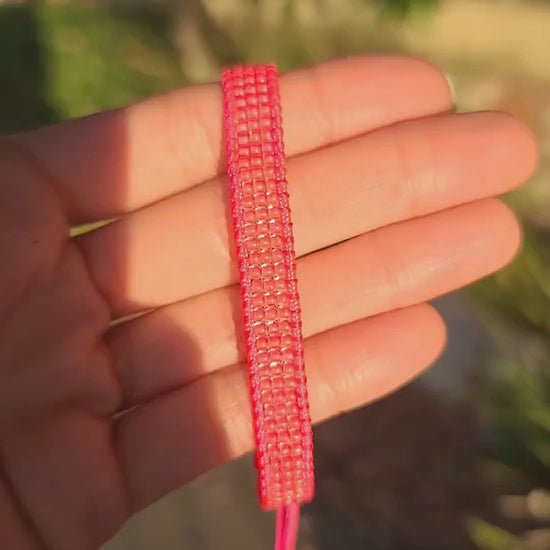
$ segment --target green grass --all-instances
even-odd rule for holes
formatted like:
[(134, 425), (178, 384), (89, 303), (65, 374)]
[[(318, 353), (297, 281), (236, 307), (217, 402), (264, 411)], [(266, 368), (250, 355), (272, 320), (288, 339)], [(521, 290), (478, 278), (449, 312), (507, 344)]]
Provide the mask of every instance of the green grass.
[(0, 131), (6, 132), (79, 116), (123, 105), (186, 83), (171, 38), (168, 16), (160, 9), (127, 14), (85, 5), (53, 4), (37, 2), (29, 5), (0, 8), (0, 61), (2, 80), (7, 83), (0, 95), (4, 105), (11, 105), (2, 113)]

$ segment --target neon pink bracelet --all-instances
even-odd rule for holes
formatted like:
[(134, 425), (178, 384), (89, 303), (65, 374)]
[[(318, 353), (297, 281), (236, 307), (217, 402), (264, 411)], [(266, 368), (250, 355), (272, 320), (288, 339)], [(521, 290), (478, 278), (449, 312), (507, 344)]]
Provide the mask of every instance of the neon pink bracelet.
[(225, 71), (222, 80), (224, 107), (227, 162), (231, 193), (231, 205), (234, 235), (240, 275), (248, 370), (257, 454), (256, 461), (259, 477), (259, 497), (261, 505), (268, 509), (277, 509), (276, 550), (290, 550), (294, 548), (300, 503), (309, 501), (313, 497), (314, 483), (311, 422), (308, 408), (299, 301), (297, 291), (294, 247), (287, 188), (277, 70), (272, 64), (246, 67), (235, 67)]

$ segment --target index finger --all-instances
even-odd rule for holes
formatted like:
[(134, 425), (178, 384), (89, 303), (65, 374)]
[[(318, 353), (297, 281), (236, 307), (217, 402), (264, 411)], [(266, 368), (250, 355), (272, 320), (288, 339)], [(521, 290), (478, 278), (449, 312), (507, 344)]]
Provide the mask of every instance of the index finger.
[[(178, 90), (140, 102), (134, 105), (18, 135), (11, 137), (40, 165), (58, 191), (73, 224), (109, 218), (139, 208), (207, 180), (224, 171), (221, 91), (218, 84), (207, 84)], [(281, 77), (281, 97), (287, 155), (300, 154), (401, 120), (429, 115), (449, 110), (452, 102), (447, 80), (441, 72), (427, 62), (413, 58), (387, 57), (361, 57), (327, 62), (312, 68), (295, 71)]]

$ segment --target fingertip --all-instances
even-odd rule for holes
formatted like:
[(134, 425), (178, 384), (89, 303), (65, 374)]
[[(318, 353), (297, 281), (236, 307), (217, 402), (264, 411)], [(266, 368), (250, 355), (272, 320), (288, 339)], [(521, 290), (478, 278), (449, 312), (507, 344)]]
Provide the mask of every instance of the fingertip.
[(523, 121), (511, 114), (497, 111), (486, 111), (462, 115), (474, 122), (473, 131), (485, 137), (486, 141), (483, 148), (493, 163), (493, 170), (502, 168), (505, 179), (510, 182), (510, 186), (515, 187), (519, 186), (532, 176), (536, 168), (537, 162), (537, 147), (535, 137), (530, 127)]
[[(377, 57), (363, 57), (361, 62), (376, 64), (378, 74), (383, 78), (387, 78), (387, 89), (380, 89), (383, 94), (393, 93), (392, 83), (401, 90), (406, 89), (407, 95), (405, 102), (416, 102), (416, 113), (408, 118), (415, 118), (448, 112), (453, 109), (454, 101), (453, 90), (448, 77), (442, 70), (430, 61), (420, 57), (396, 55), (389, 55)], [(399, 79), (395, 79), (394, 75), (399, 75)]]
[(446, 330), (442, 318), (434, 308), (426, 304), (419, 304), (367, 318), (325, 332), (308, 340), (305, 348), (311, 394), (311, 407), (312, 417), (317, 420), (343, 410), (359, 406), (380, 398), (398, 389), (427, 369), (438, 358), (445, 346)]
[(425, 346), (425, 351), (426, 355), (424, 360), (427, 367), (433, 364), (441, 355), (446, 347), (447, 339), (447, 327), (440, 313), (430, 304), (424, 303), (416, 306), (412, 309), (416, 309), (423, 326), (422, 335), (423, 338), (429, 337), (426, 339), (430, 342), (430, 346)]
[(404, 71), (409, 71), (414, 75), (418, 88), (430, 92), (434, 99), (440, 101), (441, 112), (447, 111), (453, 108), (454, 104), (454, 89), (450, 77), (440, 68), (435, 64), (425, 58), (413, 56), (395, 56), (397, 62), (401, 64)]
[(457, 228), (461, 225), (464, 229), (463, 233), (458, 233), (457, 247), (462, 242), (467, 248), (467, 252), (472, 260), (464, 267), (470, 273), (471, 281), (487, 276), (499, 270), (512, 261), (520, 248), (521, 240), (521, 231), (517, 218), (510, 208), (500, 200), (495, 198), (489, 198), (456, 208), (450, 211), (458, 223)]
[(496, 114), (500, 114), (503, 129), (508, 131), (516, 156), (522, 161), (518, 163), (518, 178), (520, 182), (524, 182), (532, 176), (536, 169), (538, 156), (536, 139), (533, 130), (521, 119), (508, 113), (501, 112)]
[(487, 222), (491, 226), (489, 229), (495, 237), (495, 263), (493, 267), (493, 271), (497, 271), (512, 261), (517, 254), (521, 246), (522, 238), (522, 233), (520, 225), (516, 216), (509, 206), (498, 199), (486, 199), (485, 203)]
[[(381, 315), (379, 318), (399, 329), (400, 333), (395, 335), (394, 342), (399, 343), (399, 347), (408, 350), (406, 357), (415, 357), (415, 364), (419, 367), (415, 370), (421, 371), (430, 366), (441, 354), (446, 344), (447, 333), (445, 324), (439, 312), (432, 306), (426, 303), (422, 303)], [(407, 327), (407, 331), (401, 332), (402, 327)]]

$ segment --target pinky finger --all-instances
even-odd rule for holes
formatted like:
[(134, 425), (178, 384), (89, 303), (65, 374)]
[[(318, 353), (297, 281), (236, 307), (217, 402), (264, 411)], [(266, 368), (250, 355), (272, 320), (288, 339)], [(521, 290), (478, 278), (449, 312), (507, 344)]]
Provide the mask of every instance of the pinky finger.
[[(204, 472), (251, 449), (253, 441), (246, 372), (242, 364), (218, 371), (128, 412), (117, 423), (117, 443), (131, 498), (136, 511)], [(305, 349), (312, 420), (317, 421), (376, 399), (398, 388), (417, 375), (435, 360), (443, 348), (445, 337), (444, 323), (434, 309), (427, 305), (419, 305), (350, 323), (312, 337), (305, 342)]]

